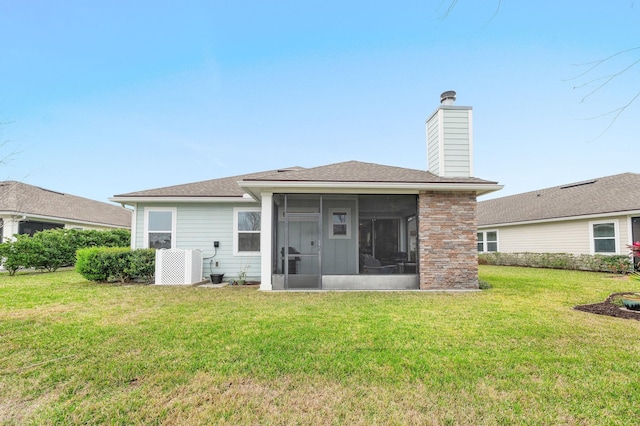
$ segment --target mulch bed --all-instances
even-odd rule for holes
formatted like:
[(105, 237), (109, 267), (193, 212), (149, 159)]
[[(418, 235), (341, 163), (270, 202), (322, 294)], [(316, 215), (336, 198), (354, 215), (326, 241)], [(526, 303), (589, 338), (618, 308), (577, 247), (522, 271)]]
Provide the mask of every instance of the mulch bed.
[(600, 315), (604, 315), (626, 319), (632, 319), (640, 321), (640, 311), (633, 311), (617, 305), (613, 303), (613, 299), (619, 298), (624, 295), (629, 295), (636, 294), (633, 292), (624, 292), (620, 293), (612, 293), (604, 302), (592, 304), (575, 306), (574, 309)]

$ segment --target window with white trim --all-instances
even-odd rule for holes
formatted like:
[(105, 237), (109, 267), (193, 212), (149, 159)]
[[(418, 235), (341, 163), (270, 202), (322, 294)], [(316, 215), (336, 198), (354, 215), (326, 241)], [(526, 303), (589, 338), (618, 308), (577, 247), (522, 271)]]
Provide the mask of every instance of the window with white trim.
[(176, 208), (145, 208), (144, 235), (144, 246), (148, 248), (163, 249), (168, 249), (175, 248)]
[(334, 239), (351, 239), (351, 209), (347, 208), (340, 209), (336, 208), (334, 209), (329, 209), (329, 215), (331, 223), (330, 222), (329, 238)]
[(480, 231), (477, 234), (478, 243), (477, 241), (477, 249), (479, 253), (488, 252), (498, 252), (498, 231)]
[(617, 221), (603, 221), (601, 222), (590, 222), (591, 246), (591, 250), (593, 254), (617, 254), (617, 243), (618, 227)]
[(260, 209), (234, 209), (234, 250), (235, 254), (249, 255), (253, 254), (260, 255), (261, 223), (261, 213)]

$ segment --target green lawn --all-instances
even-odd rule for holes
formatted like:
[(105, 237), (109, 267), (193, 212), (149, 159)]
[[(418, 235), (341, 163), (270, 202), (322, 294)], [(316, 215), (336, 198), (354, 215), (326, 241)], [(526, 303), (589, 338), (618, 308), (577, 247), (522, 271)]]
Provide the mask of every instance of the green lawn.
[(489, 291), (466, 293), (390, 292), (268, 293), (245, 287), (205, 288), (105, 285), (89, 283), (71, 270), (49, 274), (0, 275), (0, 424), (408, 424), (425, 425), (488, 424), (574, 425), (631, 424), (640, 420), (640, 322), (595, 315), (570, 309), (575, 305), (603, 301), (612, 291), (640, 291), (640, 284), (618, 276), (580, 272), (481, 266), (481, 278), (494, 286)]

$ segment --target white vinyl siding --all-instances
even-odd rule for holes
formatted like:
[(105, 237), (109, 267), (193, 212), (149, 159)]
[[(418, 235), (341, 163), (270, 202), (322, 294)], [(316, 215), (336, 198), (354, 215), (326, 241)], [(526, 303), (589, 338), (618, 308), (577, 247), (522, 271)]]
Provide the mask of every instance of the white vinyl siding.
[[(260, 279), (260, 257), (251, 256), (235, 255), (233, 251), (234, 243), (234, 208), (252, 208), (257, 204), (247, 203), (185, 203), (177, 206), (158, 203), (150, 206), (154, 208), (176, 208), (176, 249), (198, 249), (202, 251), (203, 257), (203, 273), (208, 277), (211, 269), (218, 274), (225, 274), (224, 279), (236, 279), (239, 271), (248, 263), (248, 280)], [(143, 237), (144, 209), (151, 207), (139, 203), (136, 218), (137, 230), (135, 238), (137, 248), (143, 247)], [(219, 246), (216, 251), (213, 245), (214, 241), (219, 241)]]
[(428, 170), (436, 175), (440, 175), (440, 170), (439, 166), (440, 162), (440, 155), (439, 137), (440, 139), (438, 121), (437, 119), (427, 121), (427, 131), (428, 148), (427, 152), (428, 158)]
[(445, 176), (471, 176), (470, 144), (470, 110), (458, 110), (444, 109), (444, 123), (445, 141), (444, 148)]
[[(590, 226), (594, 221), (587, 219), (577, 219), (579, 220), (551, 222), (536, 224), (480, 228), (479, 232), (486, 230), (499, 230), (499, 248), (501, 252), (509, 253), (520, 252), (553, 253), (570, 253), (575, 255), (586, 254), (593, 254)], [(628, 226), (618, 226), (616, 233), (616, 245), (618, 253), (628, 242)], [(609, 217), (596, 220), (600, 222), (627, 221), (627, 217)]]
[(473, 151), (472, 130), (472, 111), (469, 107), (451, 106), (442, 106), (428, 119), (426, 127), (427, 141), (428, 170), (440, 176), (453, 177), (467, 177), (473, 175), (472, 160)]

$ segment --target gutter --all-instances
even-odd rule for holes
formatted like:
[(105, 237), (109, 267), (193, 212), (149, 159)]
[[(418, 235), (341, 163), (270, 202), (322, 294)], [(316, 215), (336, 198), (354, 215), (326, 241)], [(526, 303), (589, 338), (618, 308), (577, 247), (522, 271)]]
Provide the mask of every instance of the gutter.
[(168, 196), (142, 196), (138, 197), (116, 196), (109, 198), (110, 201), (118, 203), (122, 205), (134, 205), (137, 203), (145, 202), (152, 203), (172, 203), (176, 202), (207, 203), (231, 203), (256, 202), (247, 193), (242, 196), (220, 197), (200, 197), (178, 196), (174, 197)]
[(304, 181), (299, 182), (285, 181), (239, 181), (238, 185), (244, 189), (257, 199), (262, 191), (273, 192), (277, 190), (284, 192), (320, 193), (325, 192), (364, 194), (384, 193), (405, 194), (416, 194), (422, 191), (442, 191), (465, 192), (474, 192), (478, 195), (482, 195), (502, 189), (504, 185), (492, 184), (452, 183), (418, 183), (396, 182), (346, 182)]

